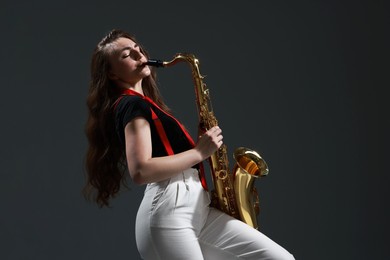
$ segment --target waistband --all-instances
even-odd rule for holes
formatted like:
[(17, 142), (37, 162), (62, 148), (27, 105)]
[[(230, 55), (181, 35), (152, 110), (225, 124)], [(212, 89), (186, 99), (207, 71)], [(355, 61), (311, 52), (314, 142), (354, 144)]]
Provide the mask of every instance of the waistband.
[(168, 179), (159, 182), (155, 182), (147, 184), (147, 186), (145, 192), (150, 189), (154, 187), (160, 187), (168, 185), (170, 183), (180, 182), (184, 182), (184, 183), (188, 181), (200, 182), (199, 173), (197, 169), (193, 168), (189, 168), (179, 173)]
[(190, 179), (199, 180), (199, 174), (198, 170), (193, 168), (189, 168), (178, 174), (170, 178), (170, 182), (180, 181), (184, 179), (185, 180)]

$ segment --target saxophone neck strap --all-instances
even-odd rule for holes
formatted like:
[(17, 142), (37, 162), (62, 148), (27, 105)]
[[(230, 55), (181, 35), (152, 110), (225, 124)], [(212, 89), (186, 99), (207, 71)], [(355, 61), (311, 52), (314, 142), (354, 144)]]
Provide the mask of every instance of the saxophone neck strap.
[[(166, 115), (173, 119), (176, 122), (183, 132), (192, 147), (196, 146), (193, 140), (182, 124), (174, 117), (162, 109), (150, 98), (130, 89), (124, 89), (121, 96), (115, 101), (114, 105), (114, 109), (116, 108), (120, 100), (126, 95), (139, 96), (153, 105), (150, 108), (153, 121), (158, 133), (159, 137), (163, 144), (168, 155), (174, 155), (173, 150), (161, 121), (157, 115), (154, 111), (152, 107), (155, 107)], [(199, 165), (199, 173), (201, 182), (204, 189), (208, 190), (202, 161)]]

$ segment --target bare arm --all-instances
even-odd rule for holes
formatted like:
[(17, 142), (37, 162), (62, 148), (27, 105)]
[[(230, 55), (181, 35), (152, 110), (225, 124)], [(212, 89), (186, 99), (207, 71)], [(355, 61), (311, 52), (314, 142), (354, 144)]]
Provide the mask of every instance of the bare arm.
[(126, 153), (127, 162), (130, 174), (134, 182), (138, 184), (143, 184), (161, 181), (174, 176), (184, 170), (189, 168), (206, 159), (222, 145), (222, 140), (221, 129), (217, 127), (212, 128), (199, 138), (198, 142), (194, 148), (181, 153), (170, 156), (158, 157), (152, 158), (152, 148), (150, 126), (148, 121), (142, 117), (138, 117), (129, 122), (125, 127)]

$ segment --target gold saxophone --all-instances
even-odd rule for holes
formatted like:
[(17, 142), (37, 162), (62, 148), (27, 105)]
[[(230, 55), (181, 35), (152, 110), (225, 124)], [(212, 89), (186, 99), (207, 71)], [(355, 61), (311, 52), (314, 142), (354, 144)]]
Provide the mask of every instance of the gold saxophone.
[[(212, 192), (212, 206), (213, 206), (257, 229), (258, 229), (257, 216), (260, 210), (258, 193), (254, 185), (254, 179), (267, 175), (269, 171), (266, 163), (257, 152), (247, 148), (241, 147), (237, 148), (233, 155), (236, 162), (233, 168), (233, 175), (229, 173), (229, 165), (227, 153), (227, 148), (224, 143), (215, 153), (210, 156), (209, 160), (214, 188)], [(203, 132), (219, 124), (212, 109), (209, 90), (203, 80), (204, 77), (200, 74), (199, 67), (199, 60), (192, 54), (180, 53), (175, 55), (172, 61), (148, 60), (148, 65), (159, 67), (165, 67), (172, 66), (181, 61), (189, 63), (191, 67), (195, 88), (200, 130)]]

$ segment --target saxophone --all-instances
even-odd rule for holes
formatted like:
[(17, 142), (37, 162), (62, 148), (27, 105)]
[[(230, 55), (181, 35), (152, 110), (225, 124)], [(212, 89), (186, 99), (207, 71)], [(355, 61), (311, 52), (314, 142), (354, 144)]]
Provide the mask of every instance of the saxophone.
[[(214, 189), (211, 194), (212, 200), (212, 206), (253, 227), (258, 229), (257, 216), (260, 210), (258, 193), (254, 185), (255, 178), (266, 176), (269, 172), (267, 164), (257, 152), (247, 148), (240, 147), (235, 150), (233, 156), (236, 162), (233, 168), (233, 175), (229, 171), (229, 165), (227, 153), (227, 148), (224, 143), (216, 152), (208, 158)], [(199, 69), (199, 61), (193, 54), (181, 53), (177, 53), (172, 60), (167, 62), (159, 60), (149, 59), (147, 65), (158, 67), (165, 67), (172, 66), (181, 61), (187, 62), (191, 66), (193, 79), (195, 86), (196, 100), (199, 118), (199, 127), (201, 132), (205, 132), (218, 124), (212, 108), (209, 91), (205, 83)]]

